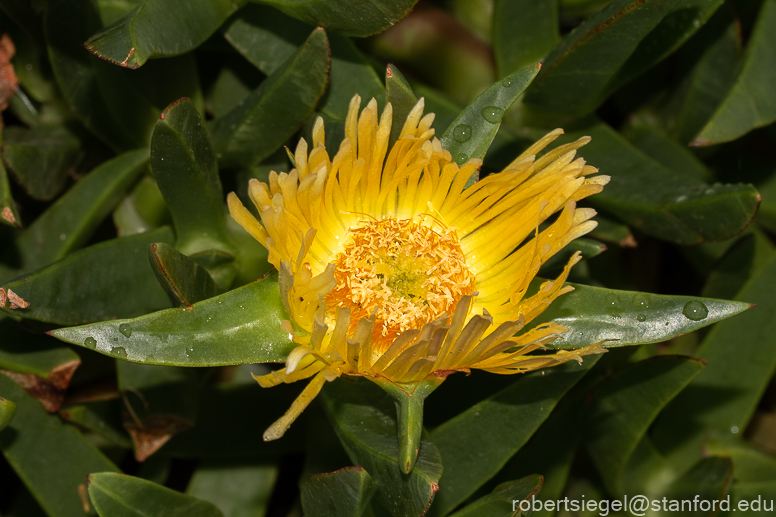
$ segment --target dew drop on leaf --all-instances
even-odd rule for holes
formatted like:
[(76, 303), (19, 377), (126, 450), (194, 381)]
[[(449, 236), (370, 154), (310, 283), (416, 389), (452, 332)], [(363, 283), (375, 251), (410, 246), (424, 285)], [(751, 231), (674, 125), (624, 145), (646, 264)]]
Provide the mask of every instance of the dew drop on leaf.
[(464, 153), (461, 153), (456, 156), (456, 162), (460, 165), (464, 164), (468, 159), (468, 155)]
[(129, 324), (124, 323), (119, 326), (119, 331), (126, 337), (130, 337), (132, 332), (131, 328)]
[(472, 130), (471, 126), (464, 124), (460, 124), (453, 129), (453, 137), (457, 142), (462, 143), (467, 142), (471, 137)]
[(124, 347), (113, 347), (111, 350), (111, 354), (117, 357), (121, 358), (125, 358), (127, 357), (127, 353)]
[(699, 321), (705, 319), (708, 315), (708, 309), (703, 303), (699, 301), (694, 300), (689, 302), (684, 306), (683, 310), (683, 314), (689, 319), (693, 321)]
[(84, 345), (88, 348), (93, 349), (95, 349), (97, 345), (97, 342), (95, 338), (91, 337), (87, 337), (84, 341)]
[(637, 320), (640, 322), (645, 322), (647, 318), (646, 315), (642, 314), (640, 314), (637, 316)]
[(489, 122), (495, 124), (500, 122), (503, 113), (503, 109), (499, 108), (495, 106), (487, 106), (481, 110), (481, 114), (484, 119)]

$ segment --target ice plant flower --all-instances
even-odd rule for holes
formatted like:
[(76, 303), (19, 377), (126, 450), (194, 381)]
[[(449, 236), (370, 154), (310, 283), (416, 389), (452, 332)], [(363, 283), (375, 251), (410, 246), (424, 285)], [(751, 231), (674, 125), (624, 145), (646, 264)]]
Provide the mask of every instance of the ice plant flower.
[(232, 192), (227, 199), (232, 218), (269, 250), (269, 261), (278, 269), (281, 298), (290, 319), (282, 324), (298, 345), (287, 357), (284, 369), (256, 378), (263, 388), (313, 377), (287, 413), (264, 432), (265, 441), (279, 438), (327, 382), (343, 375), (367, 377), (384, 387), (397, 387), (409, 395), (422, 384), (428, 392), (449, 374), (479, 369), (500, 374), (514, 374), (560, 364), (587, 354), (603, 352), (601, 345), (529, 356), (569, 329), (550, 322), (516, 335), (559, 296), (573, 289), (563, 285), (571, 267), (582, 258), (576, 253), (556, 280), (544, 282), (534, 295), (525, 296), (541, 265), (574, 239), (591, 231), (596, 225), (592, 208), (576, 208), (576, 201), (601, 191), (609, 179), (574, 155), (590, 139), (586, 137), (558, 147), (537, 158), (537, 154), (564, 132), (556, 129), (531, 146), (500, 173), (492, 174), (466, 188), (467, 179), (481, 167), (481, 159), (472, 159), (459, 166), (434, 136), (433, 114), (424, 115), (422, 98), (407, 117), (398, 141), (388, 150), (392, 119), (391, 104), (387, 104), (380, 118), (374, 98), (359, 115), (361, 98), (353, 97), (346, 120), (345, 138), (332, 159), (324, 144), (324, 123), (319, 117), (313, 127), (311, 151), (303, 138), (294, 153), (295, 168), (287, 173), (270, 173), (268, 185), (251, 179), (248, 192), (260, 215), (260, 223)]

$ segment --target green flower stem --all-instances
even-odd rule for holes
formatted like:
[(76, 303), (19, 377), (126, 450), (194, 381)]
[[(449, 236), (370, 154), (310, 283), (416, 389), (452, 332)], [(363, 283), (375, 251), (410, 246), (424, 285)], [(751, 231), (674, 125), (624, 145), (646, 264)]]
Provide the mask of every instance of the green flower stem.
[(399, 444), (398, 462), (403, 472), (408, 475), (414, 467), (419, 451), (423, 426), (423, 409), (425, 398), (429, 395), (443, 382), (445, 377), (432, 375), (418, 383), (404, 384), (397, 384), (383, 378), (372, 378), (372, 380), (393, 397), (396, 406)]

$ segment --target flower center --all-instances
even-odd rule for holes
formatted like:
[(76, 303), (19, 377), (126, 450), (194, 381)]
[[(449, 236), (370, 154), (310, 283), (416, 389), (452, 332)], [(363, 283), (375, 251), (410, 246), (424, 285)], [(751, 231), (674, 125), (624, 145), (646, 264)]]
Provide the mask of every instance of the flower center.
[(351, 309), (351, 325), (353, 329), (359, 319), (370, 316), (376, 309), (376, 321), (372, 348), (379, 353), (384, 352), (398, 334), (409, 329), (417, 329), (444, 314), (451, 314), (460, 298), (474, 291), (475, 279), (466, 264), (459, 240), (453, 228), (437, 230), (408, 219), (386, 219), (381, 221), (367, 221), (349, 231), (344, 249), (335, 259), (335, 278), (337, 285), (326, 297), (328, 307), (343, 306)]

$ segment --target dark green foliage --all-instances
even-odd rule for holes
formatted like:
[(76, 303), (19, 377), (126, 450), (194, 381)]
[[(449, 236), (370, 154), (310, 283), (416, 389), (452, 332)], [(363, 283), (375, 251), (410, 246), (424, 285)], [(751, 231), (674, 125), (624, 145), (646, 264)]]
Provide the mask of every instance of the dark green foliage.
[[(64, 517), (305, 515), (310, 516), (512, 516), (522, 502), (619, 499), (639, 495), (680, 500), (729, 501), (731, 509), (776, 498), (776, 408), (773, 391), (776, 368), (776, 173), (772, 149), (776, 148), (776, 0), (438, 0), (416, 4), (418, 0), (7, 0), (0, 4), (0, 31), (14, 42), (12, 61), (19, 88), (0, 58), (0, 94), (8, 98), (0, 141), (0, 345), (0, 515)], [(265, 443), (261, 433), (290, 407), (302, 384), (262, 389), (250, 377), (269, 373), (295, 346), (267, 251), (228, 216), (224, 194), (234, 190), (249, 208), (247, 179), (269, 181), (270, 171), (289, 172), (300, 136), (309, 143), (316, 116), (324, 117), (326, 150), (334, 157), (344, 137), (347, 110), (354, 95), (392, 107), (391, 146), (419, 98), (436, 117), (432, 127), (453, 160), (484, 159), (469, 184), (507, 166), (536, 139), (561, 126), (567, 132), (558, 143), (593, 137), (577, 154), (612, 179), (602, 192), (579, 203), (599, 210), (598, 227), (544, 264), (539, 276), (554, 279), (577, 250), (584, 258), (570, 273), (574, 291), (557, 298), (529, 327), (555, 321), (569, 329), (546, 347), (552, 351), (602, 344), (609, 353), (515, 377), (476, 372), (430, 378), (415, 392), (344, 376), (328, 384), (281, 440)]]

